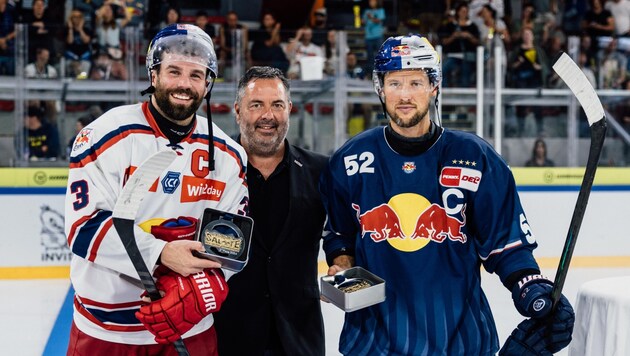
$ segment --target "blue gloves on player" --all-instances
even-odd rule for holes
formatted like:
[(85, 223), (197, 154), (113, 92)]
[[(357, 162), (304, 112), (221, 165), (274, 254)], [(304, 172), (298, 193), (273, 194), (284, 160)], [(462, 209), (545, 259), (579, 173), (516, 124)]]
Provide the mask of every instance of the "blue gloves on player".
[(562, 295), (554, 311), (551, 310), (552, 306), (551, 294), (553, 283), (541, 275), (529, 275), (514, 285), (512, 292), (513, 302), (521, 315), (531, 318), (520, 323), (508, 338), (506, 342), (500, 351), (498, 355), (516, 355), (520, 356), (531, 355), (550, 355), (559, 351), (564, 348), (570, 343), (575, 319), (575, 315), (572, 307), (566, 298)]

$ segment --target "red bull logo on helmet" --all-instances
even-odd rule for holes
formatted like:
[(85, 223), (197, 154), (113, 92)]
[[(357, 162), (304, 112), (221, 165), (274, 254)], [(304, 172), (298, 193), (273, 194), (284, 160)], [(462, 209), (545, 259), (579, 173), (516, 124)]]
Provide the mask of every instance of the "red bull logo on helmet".
[(407, 45), (399, 45), (391, 48), (391, 57), (395, 57), (409, 55), (411, 54), (411, 50), (409, 46)]
[(361, 226), (361, 237), (369, 237), (375, 242), (381, 242), (386, 241), (396, 249), (407, 252), (412, 252), (422, 248), (432, 241), (439, 243), (450, 241), (464, 243), (468, 240), (463, 228), (466, 224), (465, 217), (465, 204), (460, 212), (462, 219), (450, 215), (445, 208), (435, 203), (431, 204), (427, 199), (417, 194), (406, 193), (395, 196), (388, 203), (379, 205), (370, 209), (364, 210), (357, 204), (352, 204), (352, 208), (356, 211), (357, 218)]
[(478, 190), (482, 175), (481, 171), (473, 169), (461, 167), (447, 167), (449, 166), (443, 168), (440, 177), (440, 184), (445, 187), (452, 187), (466, 189), (475, 192)]

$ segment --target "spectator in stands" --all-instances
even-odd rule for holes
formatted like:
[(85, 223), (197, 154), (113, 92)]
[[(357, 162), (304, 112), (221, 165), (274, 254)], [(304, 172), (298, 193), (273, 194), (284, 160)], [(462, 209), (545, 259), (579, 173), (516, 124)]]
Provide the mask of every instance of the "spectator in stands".
[(369, 7), (363, 12), (362, 19), (362, 23), (364, 27), (365, 37), (365, 47), (367, 52), (366, 65), (366, 72), (371, 78), (373, 67), (374, 55), (379, 49), (383, 41), (385, 30), (384, 22), (386, 18), (385, 10), (383, 8), (379, 0), (369, 0)]
[(599, 78), (600, 88), (607, 89), (622, 89), (622, 84), (626, 79), (627, 56), (618, 50), (618, 39), (613, 37), (605, 48), (601, 49), (598, 53), (597, 57), (599, 65)]
[(418, 18), (420, 26), (419, 30), (421, 34), (426, 34), (428, 39), (433, 42), (436, 41), (440, 28), (446, 21), (445, 16), (453, 7), (454, 2), (450, 0), (444, 1), (418, 1), (414, 2), (413, 11), (414, 14), (418, 14)]
[(366, 78), (366, 75), (364, 69), (358, 65), (358, 61), (355, 52), (348, 52), (346, 56), (346, 72), (348, 78), (356, 79), (360, 79), (362, 80)]
[(315, 10), (312, 23), (313, 37), (312, 42), (319, 46), (323, 46), (326, 44), (329, 31), (333, 28), (327, 23), (327, 9), (322, 7)]
[[(534, 44), (534, 37), (533, 30), (525, 27), (522, 31), (522, 43), (511, 53), (508, 61), (509, 65), (508, 75), (510, 79), (508, 85), (515, 88), (542, 88), (546, 74), (544, 71), (546, 63), (546, 59), (543, 50)], [(533, 112), (536, 122), (537, 133), (541, 134), (543, 130), (543, 121), (541, 106), (516, 106), (516, 112), (520, 135), (524, 135), (525, 118), (528, 113)]]
[[(24, 69), (24, 77), (32, 79), (54, 79), (58, 78), (58, 73), (55, 67), (50, 64), (50, 52), (48, 48), (36, 48), (36, 60), (26, 65)], [(56, 121), (58, 112), (57, 107), (58, 101), (52, 100), (41, 101), (41, 105), (45, 108), (45, 115), (49, 121), (54, 124)]]
[(102, 50), (98, 50), (94, 56), (89, 76), (90, 79), (95, 80), (126, 80), (128, 77), (127, 69), (124, 63), (121, 59), (115, 59), (106, 51)]
[(290, 62), (290, 66), (287, 72), (287, 77), (290, 79), (300, 79), (301, 61), (303, 57), (319, 57), (324, 64), (325, 56), (322, 47), (315, 45), (312, 41), (312, 28), (305, 26), (297, 30), (295, 37), (291, 38), (286, 48), (286, 55)]
[(602, 7), (602, 0), (590, 0), (590, 9), (586, 12), (582, 24), (582, 28), (591, 38), (591, 47), (590, 51), (593, 56), (597, 53), (599, 46), (598, 38), (604, 36), (612, 36), (614, 32), (615, 26), (614, 19), (611, 13)]
[(115, 15), (115, 10), (112, 4), (106, 3), (97, 10), (96, 15), (96, 27), (95, 29), (97, 41), (99, 49), (109, 53), (112, 58), (118, 60), (122, 60), (123, 56), (123, 50), (121, 44), (121, 33), (124, 27), (128, 24), (131, 19), (131, 15), (128, 11), (124, 11), (124, 17), (118, 19)]
[[(115, 10), (112, 4), (106, 3), (97, 10), (96, 15), (96, 26), (95, 30), (98, 46), (98, 52), (93, 64), (100, 67), (92, 71), (91, 75), (92, 79), (113, 79), (126, 80), (128, 76), (126, 67), (123, 61), (124, 55), (123, 49), (121, 43), (121, 32), (131, 19), (131, 15), (129, 11), (124, 11), (124, 17), (117, 18), (115, 15)], [(99, 75), (98, 71), (102, 72)]]
[(523, 3), (521, 10), (521, 16), (520, 20), (514, 21), (512, 27), (512, 35), (511, 42), (516, 43), (520, 41), (522, 36), (522, 30), (528, 28), (533, 31), (537, 46), (543, 46), (547, 41), (551, 32), (555, 29), (556, 25), (555, 18), (552, 13), (538, 13), (533, 3), (528, 1), (527, 1)]
[[(238, 15), (235, 11), (231, 11), (226, 14), (226, 21), (219, 29), (219, 42), (220, 46), (219, 57), (220, 74), (226, 77), (225, 69), (230, 70), (234, 64), (235, 52), (240, 49), (241, 59), (248, 59), (249, 33), (248, 28), (244, 25), (239, 23)], [(239, 43), (241, 44), (240, 48), (235, 48), (235, 43)]]
[(7, 0), (0, 0), (0, 75), (7, 75), (11, 76), (15, 74), (14, 52), (15, 50), (15, 29), (14, 25), (16, 21), (16, 13), (15, 9), (12, 5), (7, 3)]
[(289, 62), (280, 44), (281, 40), (280, 32), (281, 30), (281, 23), (277, 21), (274, 15), (268, 11), (263, 14), (260, 30), (252, 31), (252, 38), (253, 42), (250, 54), (251, 58), (250, 63), (257, 66), (269, 66), (277, 68), (286, 73), (289, 66)]
[(454, 21), (448, 23), (440, 28), (440, 36), (446, 58), (444, 62), (443, 70), (444, 74), (441, 84), (445, 87), (455, 86), (456, 87), (470, 87), (472, 76), (475, 72), (476, 54), (476, 48), (480, 43), (479, 34), (479, 30), (475, 24), (469, 19), (469, 9), (467, 3), (461, 2), (456, 5), (455, 9), (456, 15)]
[(615, 35), (620, 36), (630, 36), (630, 0), (610, 0), (606, 2), (604, 7), (611, 13), (614, 19), (615, 31)]
[(83, 129), (86, 126), (94, 120), (89, 116), (82, 116), (77, 119), (77, 120), (75, 124), (75, 130), (74, 134), (70, 138), (66, 148), (66, 157), (70, 157), (70, 154), (72, 150), (76, 137)]
[(28, 61), (34, 61), (35, 59), (37, 48), (48, 48), (49, 52), (55, 54), (53, 43), (54, 43), (54, 27), (47, 14), (45, 0), (34, 0), (32, 3), (32, 11), (24, 15), (24, 23), (28, 24)]
[(563, 0), (563, 7), (560, 19), (562, 31), (568, 36), (579, 36), (582, 32), (582, 24), (583, 18), (588, 8), (587, 0)]
[[(510, 40), (510, 35), (507, 27), (504, 21), (497, 17), (497, 11), (491, 5), (486, 4), (477, 12), (482, 21), (479, 27), (480, 35), (480, 44), (485, 47), (486, 68), (486, 76), (488, 85), (494, 85), (494, 65), (495, 67), (494, 48), (498, 46), (502, 47), (503, 56), (499, 59), (504, 73), (507, 66), (507, 54), (506, 48), (509, 48)], [(500, 81), (504, 78), (498, 78)]]
[(179, 9), (173, 6), (168, 8), (165, 14), (165, 16), (160, 23), (160, 28), (163, 28), (169, 25), (175, 24), (179, 23), (179, 22), (181, 15)]
[(44, 111), (38, 106), (28, 106), (25, 122), (25, 130), (28, 153), (29, 160), (48, 159), (56, 159), (59, 151), (59, 136), (56, 128), (45, 120)]
[(540, 138), (535, 141), (532, 151), (532, 156), (525, 164), (526, 167), (551, 167), (555, 166), (554, 162), (547, 158), (547, 147), (545, 141)]
[(86, 26), (83, 12), (78, 9), (73, 9), (68, 19), (65, 31), (65, 40), (66, 48), (64, 54), (65, 59), (68, 61), (67, 66), (67, 76), (72, 77), (87, 77), (90, 68), (92, 51), (91, 43), (93, 36), (92, 30)]
[[(209, 23), (208, 14), (205, 10), (199, 10), (195, 15), (195, 19), (194, 24), (208, 34), (212, 39), (216, 50), (219, 43), (216, 31), (213, 25)], [(226, 20), (227, 22), (227, 15)]]
[(58, 76), (57, 70), (49, 63), (50, 59), (50, 51), (45, 47), (35, 49), (36, 55), (35, 61), (30, 63), (25, 66), (24, 73), (25, 77), (27, 78), (48, 79), (57, 78)]
[(588, 57), (586, 53), (581, 51), (578, 55), (578, 65), (581, 70), (585, 75), (589, 81), (593, 88), (597, 88), (597, 81), (596, 76), (592, 68), (592, 64), (588, 61)]
[[(336, 30), (329, 30), (327, 34), (327, 39), (325, 45), (323, 46), (325, 58), (324, 73), (329, 76), (335, 76), (339, 61), (339, 58), (344, 58), (346, 55), (340, 55), (337, 46), (338, 34)], [(348, 54), (349, 50), (346, 44), (344, 54)]]
[(496, 39), (500, 39), (503, 47), (508, 47), (511, 41), (511, 38), (507, 26), (503, 20), (497, 16), (497, 10), (492, 6), (488, 4), (482, 6), (478, 13), (482, 24), (479, 28), (481, 41), (487, 45)]

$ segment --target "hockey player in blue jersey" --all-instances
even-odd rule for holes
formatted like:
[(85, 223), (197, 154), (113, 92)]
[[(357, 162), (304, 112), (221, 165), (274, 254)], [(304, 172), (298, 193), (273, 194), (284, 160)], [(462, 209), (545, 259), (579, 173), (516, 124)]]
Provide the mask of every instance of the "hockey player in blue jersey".
[(501, 355), (549, 355), (567, 346), (571, 339), (575, 313), (563, 295), (556, 308), (551, 308), (552, 282), (540, 275), (540, 269), (532, 254), (537, 245), (518, 197), (513, 176), (508, 166), (489, 144), (473, 134), (444, 129), (430, 119), (430, 103), (438, 94), (441, 76), (440, 60), (427, 38), (412, 35), (386, 39), (375, 58), (373, 78), (375, 90), (389, 119), (388, 126), (374, 128), (354, 137), (334, 153), (322, 175), (320, 188), (329, 219), (326, 226), (324, 248), (329, 266), (328, 276), (356, 265), (361, 266), (386, 280), (386, 300), (382, 303), (346, 314), (338, 349), (345, 355), (494, 355), (499, 349), (499, 340), (490, 307), (481, 287), (480, 267), (491, 273), (496, 273), (510, 291), (517, 310), (528, 319), (519, 324), (500, 351)]

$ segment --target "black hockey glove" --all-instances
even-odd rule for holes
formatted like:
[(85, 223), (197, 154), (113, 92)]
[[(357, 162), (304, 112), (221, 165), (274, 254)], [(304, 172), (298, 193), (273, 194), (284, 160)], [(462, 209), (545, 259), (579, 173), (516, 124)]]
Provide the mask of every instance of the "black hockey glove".
[(512, 294), (515, 305), (518, 311), (523, 315), (530, 318), (520, 323), (508, 338), (498, 355), (516, 355), (520, 356), (531, 355), (551, 355), (566, 347), (570, 343), (575, 319), (575, 315), (572, 307), (564, 295), (562, 295), (555, 309), (551, 314), (551, 293), (554, 283), (539, 275), (532, 275), (524, 278), (513, 286)]

